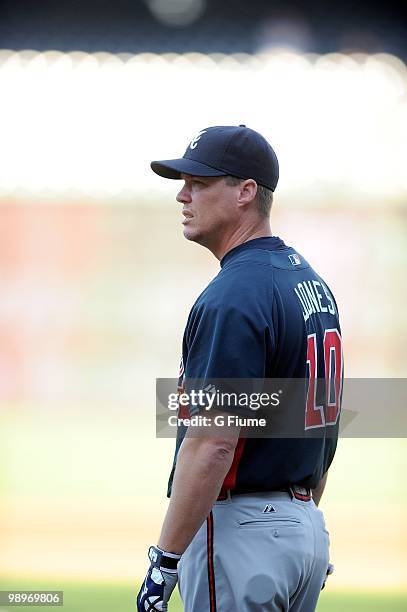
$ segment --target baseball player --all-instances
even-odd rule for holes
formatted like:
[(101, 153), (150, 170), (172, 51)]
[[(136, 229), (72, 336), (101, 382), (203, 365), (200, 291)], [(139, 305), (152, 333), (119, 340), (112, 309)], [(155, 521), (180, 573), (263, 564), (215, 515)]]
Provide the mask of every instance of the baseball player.
[[(162, 177), (184, 181), (176, 199), (182, 206), (184, 237), (208, 248), (220, 262), (220, 271), (196, 301), (188, 317), (183, 340), (180, 387), (192, 379), (305, 379), (307, 388), (299, 416), (305, 434), (300, 437), (245, 438), (236, 424), (211, 436), (202, 428), (198, 435), (190, 435), (190, 428), (179, 427), (168, 491), (170, 502), (157, 545), (149, 549), (150, 567), (137, 598), (138, 611), (168, 610), (168, 601), (177, 582), (186, 612), (250, 612), (313, 611), (330, 569), (328, 556), (329, 538), (319, 504), (336, 447), (343, 375), (342, 346), (337, 304), (326, 282), (314, 271), (303, 256), (270, 231), (270, 210), (280, 171), (274, 150), (262, 135), (244, 125), (207, 127), (193, 138), (182, 158), (151, 162), (152, 170)], [(229, 414), (219, 406), (219, 414)], [(321, 380), (324, 387), (321, 399)]]

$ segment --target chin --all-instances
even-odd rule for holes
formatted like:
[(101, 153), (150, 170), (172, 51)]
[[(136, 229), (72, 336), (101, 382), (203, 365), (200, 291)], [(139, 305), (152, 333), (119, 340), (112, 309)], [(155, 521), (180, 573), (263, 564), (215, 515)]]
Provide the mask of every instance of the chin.
[(198, 232), (193, 230), (186, 227), (185, 227), (183, 231), (184, 236), (187, 240), (196, 242), (201, 243), (202, 237)]

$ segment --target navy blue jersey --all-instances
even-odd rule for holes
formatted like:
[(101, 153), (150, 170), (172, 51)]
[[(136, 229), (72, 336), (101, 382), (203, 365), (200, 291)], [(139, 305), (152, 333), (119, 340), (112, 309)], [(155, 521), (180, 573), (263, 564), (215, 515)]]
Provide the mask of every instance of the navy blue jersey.
[[(277, 237), (263, 237), (246, 242), (229, 251), (221, 261), (221, 270), (197, 299), (189, 315), (183, 339), (183, 366), (181, 374), (185, 379), (288, 378), (309, 379), (306, 405), (304, 407), (304, 429), (324, 431), (329, 426), (329, 435), (298, 438), (242, 438), (238, 441), (233, 462), (222, 487), (237, 493), (278, 490), (294, 484), (314, 488), (330, 465), (336, 449), (340, 406), (339, 395), (325, 406), (319, 405), (315, 390), (318, 378), (342, 377), (343, 372), (341, 336), (337, 306), (329, 287), (303, 257)], [(169, 482), (168, 495), (170, 495), (177, 454), (186, 429), (179, 428), (174, 463)]]

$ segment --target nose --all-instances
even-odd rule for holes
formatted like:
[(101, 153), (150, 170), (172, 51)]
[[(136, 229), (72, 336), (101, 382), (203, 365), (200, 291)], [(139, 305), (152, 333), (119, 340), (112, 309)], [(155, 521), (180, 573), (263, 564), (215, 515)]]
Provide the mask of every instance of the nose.
[(191, 194), (190, 190), (185, 183), (184, 185), (177, 195), (176, 200), (180, 203), (184, 204), (185, 203), (191, 202)]

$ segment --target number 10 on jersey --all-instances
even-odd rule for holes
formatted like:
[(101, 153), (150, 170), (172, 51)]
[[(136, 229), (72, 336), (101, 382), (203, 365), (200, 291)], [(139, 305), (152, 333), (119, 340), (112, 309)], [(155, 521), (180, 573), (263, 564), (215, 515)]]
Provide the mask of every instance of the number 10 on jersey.
[(305, 418), (305, 429), (317, 428), (336, 424), (340, 413), (342, 391), (343, 375), (343, 364), (342, 341), (338, 329), (325, 329), (323, 344), (323, 353), (325, 377), (325, 386), (326, 392), (325, 405), (317, 405), (317, 395), (318, 355), (316, 335), (315, 333), (308, 335), (307, 342), (307, 362), (309, 378), (307, 394)]

